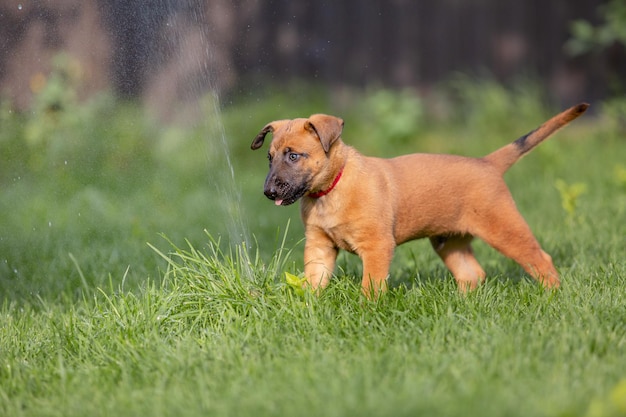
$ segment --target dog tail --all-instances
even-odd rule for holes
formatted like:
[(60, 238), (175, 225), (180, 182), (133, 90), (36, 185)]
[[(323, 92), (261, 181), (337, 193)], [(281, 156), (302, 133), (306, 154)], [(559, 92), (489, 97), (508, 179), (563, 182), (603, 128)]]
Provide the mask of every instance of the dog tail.
[(522, 157), (556, 131), (578, 117), (586, 111), (589, 106), (587, 103), (581, 103), (566, 110), (543, 123), (540, 127), (519, 138), (513, 142), (487, 155), (483, 159), (497, 168), (499, 172), (503, 174), (515, 163)]

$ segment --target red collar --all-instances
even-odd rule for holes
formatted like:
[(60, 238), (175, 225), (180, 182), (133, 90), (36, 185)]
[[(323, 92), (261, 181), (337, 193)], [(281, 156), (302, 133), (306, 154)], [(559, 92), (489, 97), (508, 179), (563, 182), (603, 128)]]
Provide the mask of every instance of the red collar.
[(314, 193), (312, 193), (308, 194), (309, 197), (314, 198), (318, 198), (322, 197), (326, 195), (332, 191), (339, 181), (341, 177), (343, 172), (343, 167), (339, 172), (335, 178), (333, 182), (328, 189)]

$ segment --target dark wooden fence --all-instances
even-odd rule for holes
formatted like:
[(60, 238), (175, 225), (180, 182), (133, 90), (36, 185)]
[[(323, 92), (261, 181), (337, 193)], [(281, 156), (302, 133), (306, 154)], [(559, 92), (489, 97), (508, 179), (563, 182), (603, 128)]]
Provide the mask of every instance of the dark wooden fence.
[[(570, 23), (576, 19), (597, 20), (596, 10), (601, 1), (541, 0), (451, 0), (429, 1), (394, 0), (348, 1), (305, 1), (277, 0), (264, 3), (240, 35), (237, 45), (239, 51), (237, 65), (242, 72), (261, 71), (278, 79), (297, 76), (316, 79), (335, 84), (353, 84), (362, 85), (374, 82), (397, 87), (412, 86), (427, 88), (457, 72), (488, 76), (504, 82), (523, 76), (540, 78), (557, 95), (601, 97), (606, 93), (606, 73), (619, 70), (606, 54), (576, 58), (567, 55), (563, 47), (570, 36)], [(623, 56), (620, 66), (626, 76)]]
[(189, 89), (185, 84), (192, 83), (195, 89), (238, 90), (250, 85), (250, 80), (279, 82), (295, 78), (337, 85), (363, 86), (375, 83), (383, 86), (428, 89), (457, 72), (488, 76), (505, 83), (521, 76), (540, 79), (551, 95), (560, 101), (591, 100), (606, 97), (609, 92), (609, 77), (626, 84), (626, 55), (621, 45), (579, 57), (568, 56), (563, 47), (570, 36), (570, 25), (575, 19), (598, 20), (597, 10), (603, 0), (298, 0), (59, 0), (55, 2), (21, 2), (8, 0), (0, 5), (0, 93), (28, 103), (29, 83), (35, 73), (50, 71), (50, 58), (63, 49), (77, 57), (85, 69), (85, 94), (110, 86), (121, 95), (165, 102)]

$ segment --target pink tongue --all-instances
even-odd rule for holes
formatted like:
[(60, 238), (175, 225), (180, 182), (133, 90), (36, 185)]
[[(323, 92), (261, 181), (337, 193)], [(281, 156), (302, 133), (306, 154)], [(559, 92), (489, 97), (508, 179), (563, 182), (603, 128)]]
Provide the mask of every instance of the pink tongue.
[(282, 204), (283, 200), (275, 200), (275, 205), (279, 206), (280, 205)]

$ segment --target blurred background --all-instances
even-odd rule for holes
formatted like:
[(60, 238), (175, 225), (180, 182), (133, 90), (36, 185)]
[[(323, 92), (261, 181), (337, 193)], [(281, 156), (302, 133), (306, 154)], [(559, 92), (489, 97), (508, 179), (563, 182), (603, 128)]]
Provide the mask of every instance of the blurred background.
[(62, 51), (73, 59), (80, 82), (79, 95), (84, 98), (103, 90), (113, 90), (118, 97), (138, 98), (167, 118), (173, 115), (172, 101), (193, 99), (213, 88), (224, 94), (246, 94), (263, 83), (292, 80), (313, 81), (336, 87), (361, 87), (374, 84), (398, 88), (410, 87), (426, 94), (438, 83), (459, 72), (488, 76), (499, 82), (510, 83), (521, 76), (537, 78), (553, 100), (566, 103), (584, 99), (592, 101), (623, 92), (626, 67), (623, 0), (545, 1), (482, 0), (474, 1), (447, 0), (436, 2), (400, 0), (368, 2), (279, 0), (269, 1), (189, 0), (84, 0), (32, 1), (4, 0), (0, 6), (0, 91), (20, 109), (27, 109), (42, 81), (52, 70), (54, 57)]
[(271, 120), (327, 111), (346, 119), (345, 138), (364, 152), (385, 156), (420, 151), (481, 155), (531, 129), (556, 110), (583, 101), (590, 101), (601, 128), (593, 133), (623, 137), (626, 124), (626, 2), (622, 0), (529, 0), (427, 1), (393, 0), (354, 1), (110, 0), (3, 0), (0, 5), (0, 295), (11, 298), (64, 293), (81, 287), (123, 280), (140, 282), (147, 277), (159, 278), (163, 265), (145, 243), (165, 244), (159, 233), (178, 243), (207, 241), (207, 234), (237, 244), (257, 245), (264, 255), (273, 253), (290, 218), (290, 245), (297, 245), (302, 234), (297, 207), (275, 209), (261, 193), (266, 166), (264, 151), (251, 152), (248, 146), (260, 128)]

